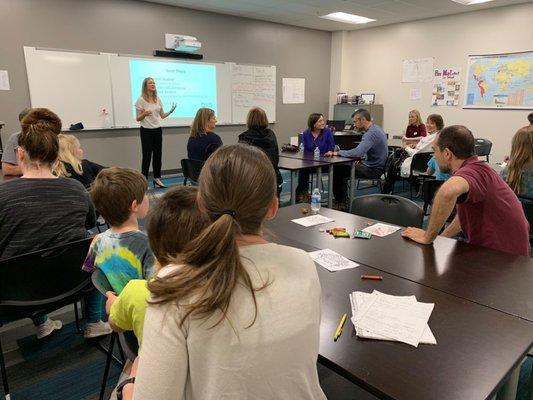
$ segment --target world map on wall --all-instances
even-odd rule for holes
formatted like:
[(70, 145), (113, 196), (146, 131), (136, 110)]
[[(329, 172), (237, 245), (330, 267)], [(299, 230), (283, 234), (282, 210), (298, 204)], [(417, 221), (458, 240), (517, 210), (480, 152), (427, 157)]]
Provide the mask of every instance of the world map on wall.
[(466, 83), (465, 108), (502, 108), (525, 109), (533, 109), (533, 52), (469, 56)]

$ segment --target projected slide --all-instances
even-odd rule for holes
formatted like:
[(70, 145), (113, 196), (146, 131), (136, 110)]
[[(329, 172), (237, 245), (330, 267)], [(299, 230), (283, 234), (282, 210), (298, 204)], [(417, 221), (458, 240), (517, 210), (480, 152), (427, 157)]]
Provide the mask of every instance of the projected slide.
[(193, 118), (199, 108), (205, 107), (213, 109), (217, 115), (217, 96), (216, 67), (212, 65), (207, 65), (187, 63), (165, 62), (146, 60), (129, 60), (129, 66), (132, 102), (132, 114), (135, 119), (136, 111), (134, 105), (141, 93), (143, 79), (150, 76), (155, 80), (157, 91), (166, 111), (170, 109), (172, 103), (177, 103), (177, 108), (169, 118), (175, 119), (182, 118)]

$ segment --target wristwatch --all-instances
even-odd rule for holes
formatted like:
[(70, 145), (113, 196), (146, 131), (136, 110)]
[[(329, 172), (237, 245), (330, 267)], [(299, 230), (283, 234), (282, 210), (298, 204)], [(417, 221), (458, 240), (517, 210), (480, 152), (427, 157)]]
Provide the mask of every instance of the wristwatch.
[(123, 389), (126, 385), (131, 383), (132, 385), (135, 381), (135, 377), (131, 377), (121, 382), (117, 387), (117, 400), (122, 400), (123, 398)]

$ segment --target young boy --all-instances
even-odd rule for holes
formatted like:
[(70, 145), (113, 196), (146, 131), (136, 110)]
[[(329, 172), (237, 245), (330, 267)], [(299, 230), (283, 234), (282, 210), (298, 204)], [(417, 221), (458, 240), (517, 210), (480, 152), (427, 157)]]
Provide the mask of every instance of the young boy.
[[(207, 215), (199, 211), (196, 205), (197, 188), (193, 187), (179, 187), (168, 190), (149, 213), (146, 226), (150, 245), (157, 260), (157, 270), (173, 262), (189, 241), (199, 234), (209, 221)], [(138, 340), (140, 348), (145, 314), (149, 293), (146, 280), (135, 279), (128, 282), (118, 297), (112, 292), (107, 292), (106, 310), (109, 315), (109, 323), (115, 331), (133, 330)]]
[[(149, 245), (147, 236), (139, 230), (138, 219), (144, 218), (148, 212), (149, 202), (146, 194), (147, 182), (144, 176), (132, 169), (113, 167), (102, 170), (98, 175), (94, 182), (90, 192), (95, 207), (110, 226), (108, 230), (98, 235), (94, 239), (82, 268), (86, 271), (91, 273), (97, 268), (101, 269), (105, 274), (114, 291), (119, 294), (131, 279), (145, 279), (153, 276), (155, 260)], [(87, 314), (103, 311), (104, 298), (100, 295), (100, 302), (92, 301), (87, 308)], [(85, 337), (94, 337), (91, 332), (93, 330), (90, 325), (85, 332)]]

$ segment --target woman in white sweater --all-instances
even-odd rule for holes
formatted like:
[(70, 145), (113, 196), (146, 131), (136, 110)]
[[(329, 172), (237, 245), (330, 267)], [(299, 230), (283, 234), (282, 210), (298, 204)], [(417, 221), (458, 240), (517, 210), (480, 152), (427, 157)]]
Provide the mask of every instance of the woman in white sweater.
[(205, 210), (212, 222), (197, 238), (190, 243), (175, 264), (161, 270), (157, 278), (149, 284), (152, 298), (146, 314), (143, 337), (143, 348), (135, 382), (124, 387), (125, 394), (134, 390), (135, 400), (218, 399), (326, 399), (319, 385), (316, 367), (319, 342), (320, 308), (320, 286), (314, 263), (304, 251), (267, 242), (262, 235), (263, 220), (275, 218), (278, 206), (275, 171), (263, 151), (248, 145), (239, 144), (220, 148), (206, 161), (199, 178), (198, 203), (201, 210)]
[[(444, 126), (444, 122), (442, 116), (438, 114), (430, 114), (427, 118), (426, 125), (427, 131), (427, 135), (423, 137), (414, 145), (406, 145), (404, 149), (398, 155), (394, 162), (390, 164), (387, 171), (386, 178), (383, 188), (383, 193), (387, 194), (392, 193), (395, 181), (398, 179), (398, 175), (405, 178), (409, 177), (413, 156), (418, 153), (428, 153), (432, 152), (432, 144), (435, 139), (437, 134)], [(415, 191), (419, 190), (420, 183), (415, 176), (410, 182), (415, 187)]]

